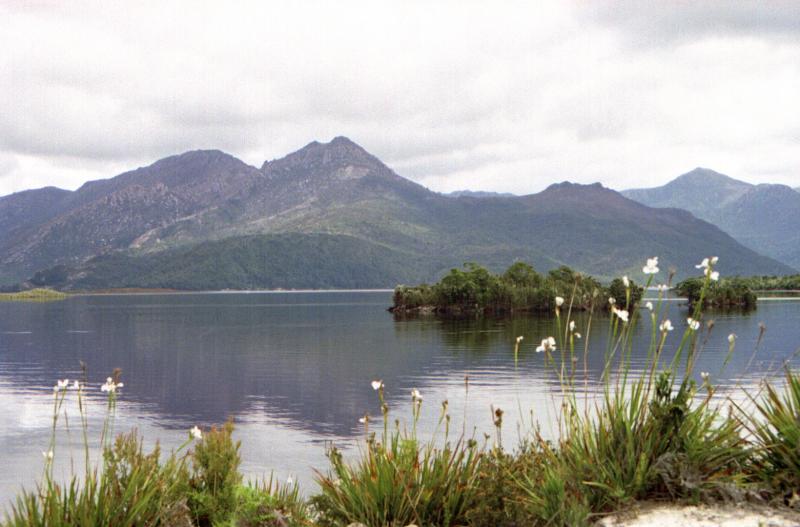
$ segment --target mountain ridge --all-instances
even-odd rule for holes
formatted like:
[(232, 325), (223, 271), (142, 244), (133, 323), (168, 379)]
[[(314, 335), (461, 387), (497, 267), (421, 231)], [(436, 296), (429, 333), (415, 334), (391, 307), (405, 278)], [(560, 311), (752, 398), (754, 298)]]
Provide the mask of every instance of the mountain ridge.
[[(40, 270), (63, 267), (76, 284), (101, 271), (96, 262), (110, 258), (133, 269), (143, 269), (146, 261), (157, 267), (150, 282), (174, 275), (166, 270), (168, 263), (190, 262), (189, 254), (208, 263), (192, 267), (215, 273), (233, 272), (241, 280), (222, 283), (253, 287), (234, 259), (214, 256), (213, 249), (236, 252), (243, 261), (282, 273), (273, 263), (289, 261), (273, 251), (277, 247), (298, 259), (291, 266), (304, 269), (312, 284), (315, 265), (308, 261), (310, 240), (319, 240), (351, 270), (356, 268), (357, 253), (376, 265), (372, 280), (432, 280), (451, 267), (473, 260), (498, 270), (517, 260), (526, 260), (543, 270), (566, 264), (600, 276), (641, 270), (641, 259), (657, 254), (684, 273), (692, 272), (694, 262), (714, 251), (727, 262), (729, 272), (783, 274), (795, 270), (744, 248), (719, 229), (682, 211), (651, 209), (601, 185), (554, 184), (536, 195), (483, 198), (445, 196), (404, 178), (350, 139), (340, 136), (327, 143), (311, 142), (298, 150), (255, 168), (220, 150), (197, 150), (171, 156), (111, 178), (87, 183), (75, 191), (33, 191), (29, 195), (0, 197), (0, 230), (13, 223), (17, 235), (0, 239), (0, 278), (7, 283), (27, 279)], [(20, 202), (48, 198), (54, 203), (52, 214), (27, 219), (3, 211), (19, 210)], [(338, 252), (328, 246), (339, 242), (356, 254)], [(400, 272), (395, 260), (399, 259), (415, 273)], [(252, 276), (267, 276), (255, 269)], [(296, 249), (286, 240), (297, 240)]]
[[(700, 218), (715, 224), (749, 248), (776, 259), (796, 268), (800, 267), (800, 193), (785, 184), (752, 184), (737, 180), (712, 171), (698, 173), (696, 169), (662, 186), (648, 189), (633, 189), (621, 192), (626, 196), (651, 207), (662, 207), (667, 206), (684, 208)], [(717, 176), (710, 176), (707, 172), (711, 172)]]

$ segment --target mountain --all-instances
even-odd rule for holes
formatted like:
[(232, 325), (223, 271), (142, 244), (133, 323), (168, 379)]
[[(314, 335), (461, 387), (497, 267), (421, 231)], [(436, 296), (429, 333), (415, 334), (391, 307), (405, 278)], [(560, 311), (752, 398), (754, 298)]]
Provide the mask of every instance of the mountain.
[(0, 284), (15, 281), (25, 276), (25, 271), (29, 271), (32, 267), (25, 267), (23, 262), (15, 261), (7, 256), (11, 248), (22, 245), (35, 234), (40, 227), (62, 211), (71, 192), (53, 187), (47, 187), (42, 189), (28, 190), (0, 197), (0, 253), (2, 260), (0, 267)]
[(800, 193), (787, 186), (767, 184), (754, 185), (733, 179), (707, 169), (698, 168), (661, 187), (623, 191), (625, 196), (652, 207), (674, 207), (688, 210), (698, 217), (717, 225), (744, 245), (758, 252), (772, 257), (795, 268), (800, 268)]
[[(640, 272), (645, 257), (660, 255), (663, 269), (673, 264), (682, 276), (694, 272), (693, 265), (705, 256), (719, 255), (724, 273), (785, 274), (795, 270), (745, 248), (717, 228), (680, 210), (651, 209), (599, 185), (558, 184), (531, 196), (446, 197), (401, 177), (351, 140), (340, 136), (327, 143), (313, 142), (298, 151), (255, 168), (220, 151), (195, 151), (167, 158), (110, 179), (90, 182), (73, 192), (42, 189), (0, 198), (0, 233), (13, 228), (16, 235), (0, 238), (0, 274), (6, 284), (31, 278), (38, 284), (69, 288), (166, 287), (189, 289), (228, 288), (379, 287), (433, 280), (452, 267), (472, 260), (498, 270), (517, 260), (529, 261), (541, 272), (565, 264), (601, 277)], [(47, 208), (47, 213), (19, 212)]]
[(476, 198), (493, 197), (512, 197), (516, 195), (509, 193), (503, 193), (484, 191), (459, 190), (444, 194), (442, 194), (448, 197), (452, 197), (456, 198), (461, 197), (472, 197)]

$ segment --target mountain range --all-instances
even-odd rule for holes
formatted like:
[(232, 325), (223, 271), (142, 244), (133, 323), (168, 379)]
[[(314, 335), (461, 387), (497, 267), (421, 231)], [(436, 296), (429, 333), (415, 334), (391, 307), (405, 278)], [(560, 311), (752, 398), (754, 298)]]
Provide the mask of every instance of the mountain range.
[(659, 255), (663, 269), (674, 266), (681, 277), (695, 272), (693, 265), (706, 256), (720, 256), (722, 272), (733, 274), (784, 274), (794, 272), (792, 267), (749, 249), (715, 226), (682, 210), (648, 207), (598, 184), (555, 183), (541, 193), (524, 196), (480, 195), (445, 196), (397, 175), (377, 158), (347, 138), (338, 137), (327, 143), (313, 142), (295, 152), (255, 168), (219, 150), (194, 151), (169, 157), (109, 179), (88, 182), (74, 192), (49, 187), (0, 197), (0, 283), (8, 285), (23, 281), (65, 288), (152, 287), (202, 289), (385, 287), (436, 279), (449, 269), (473, 260), (497, 271), (520, 259), (531, 263), (541, 272), (564, 264), (603, 278), (625, 273), (637, 276), (646, 257)]
[(785, 185), (771, 184), (753, 185), (704, 168), (697, 168), (663, 186), (649, 189), (635, 189), (622, 192), (626, 196), (651, 207), (673, 207), (687, 210), (696, 216), (718, 226), (744, 245), (762, 254), (769, 256), (795, 268), (800, 268), (800, 191)]

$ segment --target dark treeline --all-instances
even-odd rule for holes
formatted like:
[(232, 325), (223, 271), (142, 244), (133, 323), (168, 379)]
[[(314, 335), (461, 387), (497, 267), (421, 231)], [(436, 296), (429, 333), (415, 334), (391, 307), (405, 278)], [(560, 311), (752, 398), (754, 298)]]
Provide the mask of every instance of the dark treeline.
[[(757, 298), (752, 285), (757, 278), (747, 278), (734, 277), (730, 278), (724, 278), (717, 282), (711, 282), (703, 297), (703, 307), (731, 308), (754, 309), (757, 303)], [(701, 277), (685, 279), (675, 286), (675, 292), (679, 295), (687, 298), (690, 305), (694, 306), (700, 300), (706, 278)]]
[(742, 278), (736, 278), (746, 283), (748, 287), (755, 291), (774, 291), (778, 290), (791, 291), (800, 291), (800, 274), (795, 275), (781, 276), (758, 276)]
[[(614, 298), (619, 306), (626, 307), (628, 290), (622, 279), (615, 279), (606, 287), (593, 277), (579, 273), (566, 266), (562, 266), (543, 275), (524, 262), (515, 262), (503, 274), (495, 274), (483, 267), (473, 263), (466, 263), (463, 269), (453, 269), (436, 284), (423, 284), (415, 286), (400, 285), (394, 290), (392, 313), (434, 313), (444, 315), (453, 315), (478, 313), (499, 314), (554, 311), (557, 297), (565, 299), (563, 309), (588, 310), (594, 307), (605, 309), (610, 305), (609, 298)], [(644, 289), (630, 281), (630, 307), (639, 303)]]

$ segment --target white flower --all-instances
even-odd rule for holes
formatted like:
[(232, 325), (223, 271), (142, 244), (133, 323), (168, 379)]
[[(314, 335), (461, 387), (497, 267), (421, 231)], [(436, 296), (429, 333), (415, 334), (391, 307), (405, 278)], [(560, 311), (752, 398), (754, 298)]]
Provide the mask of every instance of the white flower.
[(693, 318), (689, 317), (688, 319), (687, 317), (687, 323), (692, 330), (697, 331), (700, 327), (700, 322), (693, 319)]
[(619, 317), (623, 322), (627, 323), (629, 320), (629, 312), (626, 310), (622, 310), (614, 308), (612, 311), (615, 315)]
[(659, 272), (658, 263), (658, 257), (648, 258), (646, 265), (643, 268), (643, 274), (656, 274)]
[(376, 391), (384, 387), (382, 380), (373, 380), (371, 383), (372, 388)]
[(48, 450), (50, 451), (42, 451), (42, 454), (45, 459), (49, 461), (53, 459), (54, 458), (54, 454), (52, 450)]
[(661, 323), (660, 327), (660, 331), (665, 332), (671, 331), (674, 329), (672, 324), (670, 320), (668, 319)]
[(577, 332), (574, 334), (577, 339), (581, 339), (582, 337), (580, 333)]
[(522, 336), (518, 336), (516, 339), (516, 343), (518, 344), (522, 341), (524, 337)]
[(712, 271), (711, 267), (717, 263), (719, 259), (718, 257), (713, 257), (711, 258), (704, 258), (700, 264), (695, 266), (698, 269), (704, 269), (704, 274), (708, 277), (713, 281), (719, 281), (719, 273), (715, 271)]
[(574, 320), (570, 320), (569, 323), (569, 330), (571, 331), (575, 331), (575, 322)]
[(542, 340), (540, 346), (536, 348), (535, 352), (539, 353), (544, 351), (547, 352), (554, 351), (556, 348), (556, 342), (553, 337), (549, 337)]
[(661, 292), (665, 292), (669, 290), (669, 286), (665, 284), (660, 284), (656, 286), (657, 291)]
[(65, 379), (61, 380), (57, 380), (57, 384), (53, 387), (54, 392), (65, 390), (68, 388), (69, 384), (69, 380), (68, 379)]
[(292, 477), (290, 476), (289, 476), (286, 481), (286, 485), (290, 486), (293, 485), (294, 481)]
[(358, 419), (360, 424), (364, 424), (368, 423), (369, 419), (369, 417), (370, 416), (366, 415)]
[(115, 383), (111, 377), (108, 377), (105, 383), (101, 386), (101, 392), (115, 393), (117, 389), (121, 388), (125, 385), (122, 383)]
[(555, 298), (555, 302), (557, 307), (561, 307), (564, 303), (565, 301), (563, 297), (557, 296)]
[(653, 302), (647, 301), (649, 302), (646, 302), (645, 306), (649, 311), (653, 311), (654, 307), (652, 303)]
[(628, 277), (629, 276), (623, 276), (622, 280), (625, 287), (628, 288), (630, 287), (630, 281)]
[(613, 306), (616, 302), (616, 299), (613, 297), (609, 297), (608, 302), (609, 300), (609, 304)]
[(424, 399), (423, 398), (420, 392), (415, 388), (411, 390), (412, 400), (412, 401), (416, 402), (420, 402)]
[(737, 336), (733, 333), (730, 333), (728, 337), (728, 341), (730, 344), (734, 344), (736, 340)]
[(203, 431), (196, 425), (190, 430), (189, 431), (189, 437), (193, 439), (203, 439)]
[(78, 380), (75, 380), (72, 385), (71, 388), (71, 389), (75, 390), (79, 390), (83, 387), (82, 386)]
[(709, 373), (707, 372), (701, 372), (700, 374), (701, 378), (705, 381), (708, 381), (709, 377)]

